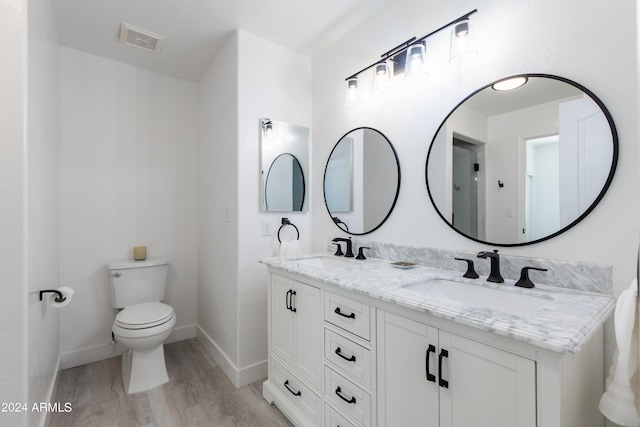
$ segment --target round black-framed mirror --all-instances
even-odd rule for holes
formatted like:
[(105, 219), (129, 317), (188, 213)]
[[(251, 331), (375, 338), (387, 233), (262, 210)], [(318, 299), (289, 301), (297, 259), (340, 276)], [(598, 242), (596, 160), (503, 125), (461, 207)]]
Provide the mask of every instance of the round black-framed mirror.
[(305, 197), (305, 178), (299, 161), (293, 154), (287, 153), (282, 153), (275, 158), (269, 168), (265, 184), (265, 211), (278, 212), (302, 211)]
[(325, 205), (333, 221), (342, 231), (354, 235), (362, 235), (370, 233), (377, 229), (387, 220), (394, 208), (400, 191), (401, 176), (399, 160), (394, 146), (384, 134), (374, 128), (366, 127), (359, 127), (349, 131), (341, 137), (331, 151), (325, 167), (323, 186)]
[[(548, 240), (572, 228), (588, 215), (603, 198), (614, 176), (618, 158), (618, 135), (612, 116), (600, 99), (584, 86), (563, 77), (545, 74), (523, 74), (498, 80), (475, 91), (462, 100), (445, 118), (432, 139), (426, 162), (425, 175), (428, 194), (439, 216), (455, 231), (472, 240), (495, 246), (522, 246)], [(521, 87), (506, 91), (494, 90), (494, 84), (519, 77), (525, 82)]]

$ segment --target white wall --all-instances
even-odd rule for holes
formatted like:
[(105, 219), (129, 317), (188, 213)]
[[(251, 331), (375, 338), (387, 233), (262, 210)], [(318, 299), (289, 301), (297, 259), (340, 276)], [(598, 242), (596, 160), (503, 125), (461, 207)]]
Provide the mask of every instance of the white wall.
[[(238, 84), (238, 270), (239, 334), (239, 367), (246, 368), (260, 364), (266, 377), (267, 341), (267, 284), (268, 278), (266, 267), (258, 263), (258, 259), (271, 255), (272, 241), (275, 236), (261, 237), (261, 224), (263, 220), (270, 221), (276, 235), (282, 216), (287, 217), (299, 228), (302, 251), (310, 251), (312, 235), (310, 216), (308, 212), (284, 213), (266, 213), (259, 210), (260, 159), (259, 154), (260, 135), (259, 118), (263, 117), (311, 128), (311, 64), (310, 59), (243, 31), (239, 31)], [(317, 182), (310, 178), (306, 184), (312, 188)]]
[[(547, 136), (559, 132), (558, 121), (558, 106), (561, 101), (555, 101), (493, 116), (488, 118), (488, 131), (486, 149), (486, 187), (487, 213), (486, 229), (491, 241), (500, 242), (518, 241), (521, 237), (520, 230), (524, 225), (524, 218), (518, 215), (525, 212), (519, 212), (519, 205), (524, 199), (517, 194), (522, 194), (524, 187), (524, 179), (521, 171), (525, 162), (513, 160), (525, 158), (522, 149), (524, 142), (523, 138), (529, 138)], [(505, 214), (509, 208), (514, 213), (509, 217)], [(505, 184), (502, 188), (497, 185), (498, 179)], [(565, 223), (563, 227), (569, 224)]]
[[(28, 402), (50, 402), (60, 361), (60, 311), (47, 306), (39, 300), (39, 290), (59, 287), (60, 272), (60, 184), (59, 163), (60, 143), (59, 126), (60, 116), (58, 44), (56, 26), (49, 1), (29, 3), (28, 12), (28, 73), (26, 174), (27, 178), (27, 273), (29, 295), (28, 304)], [(29, 425), (43, 425), (47, 412), (29, 412)]]
[(198, 273), (198, 298), (197, 309), (198, 337), (231, 379), (236, 375), (238, 359), (237, 266), (238, 250), (237, 227), (238, 182), (237, 173), (238, 165), (237, 140), (237, 35), (233, 34), (213, 60), (198, 83)]
[[(387, 222), (367, 238), (371, 240), (475, 251), (487, 249), (484, 245), (463, 238), (442, 222), (429, 201), (424, 180), (425, 161), (431, 139), (448, 112), (469, 93), (499, 78), (519, 73), (536, 72), (559, 75), (573, 80), (592, 90), (608, 107), (617, 126), (621, 153), (616, 174), (609, 190), (597, 208), (582, 222), (562, 235), (548, 241), (524, 247), (501, 249), (507, 254), (594, 262), (613, 265), (614, 294), (619, 295), (635, 275), (636, 257), (640, 228), (638, 210), (638, 115), (637, 92), (636, 10), (634, 2), (619, 0), (607, 3), (545, 0), (533, 2), (515, 2), (495, 0), (432, 2), (402, 0), (385, 5), (374, 16), (313, 59), (313, 149), (315, 185), (313, 189), (314, 250), (325, 250), (328, 239), (338, 232), (322, 204), (322, 170), (332, 147), (347, 130), (360, 126), (371, 126), (383, 132), (396, 147), (402, 168), (402, 186), (395, 210)], [(368, 103), (356, 109), (343, 108), (344, 78), (379, 58), (380, 54), (412, 36), (421, 36), (474, 8), (480, 11), (472, 17), (476, 29), (480, 55), (472, 66), (459, 69), (448, 64), (449, 33), (445, 31), (428, 39), (427, 46), (431, 60), (430, 77), (424, 89), (416, 91), (396, 91), (392, 99), (383, 105)], [(362, 88), (370, 87), (370, 77), (362, 77)], [(609, 354), (612, 350), (612, 333), (607, 334)]]
[(61, 311), (61, 343), (63, 369), (116, 355), (122, 348), (118, 345), (114, 351), (109, 345), (115, 312), (111, 305), (111, 293), (107, 262), (132, 258), (132, 246), (147, 245), (149, 257), (168, 256), (171, 260), (165, 301), (176, 311), (177, 324), (169, 341), (195, 336), (196, 311), (197, 229), (197, 119), (196, 84), (138, 69), (134, 67), (67, 48), (60, 48), (61, 84), (61, 284), (75, 289), (74, 301)]
[[(313, 60), (313, 109), (314, 167), (316, 180), (321, 180), (321, 171), (332, 147), (345, 130), (358, 126), (370, 126), (380, 129), (396, 147), (401, 163), (403, 180), (398, 205), (387, 223), (369, 237), (373, 240), (471, 250), (486, 249), (483, 245), (463, 238), (446, 226), (436, 214), (427, 196), (424, 179), (426, 155), (433, 135), (447, 113), (470, 92), (504, 76), (524, 72), (544, 72), (569, 78), (583, 84), (601, 98), (612, 114), (618, 129), (621, 155), (611, 188), (599, 206), (580, 224), (561, 236), (536, 245), (502, 249), (504, 253), (598, 262), (613, 265), (616, 294), (622, 290), (635, 274), (635, 257), (638, 241), (637, 198), (629, 199), (637, 184), (637, 100), (627, 94), (636, 92), (637, 80), (634, 44), (629, 42), (635, 38), (635, 10), (633, 4), (621, 0), (607, 6), (570, 1), (559, 3), (547, 0), (531, 4), (493, 0), (481, 0), (472, 5), (480, 11), (472, 17), (481, 51), (478, 60), (467, 69), (458, 70), (447, 63), (449, 33), (445, 31), (428, 39), (432, 64), (429, 80), (425, 88), (418, 92), (400, 91), (385, 105), (366, 104), (358, 109), (343, 108), (344, 78), (409, 36), (425, 34), (469, 10), (469, 3), (461, 0), (440, 4), (404, 0), (387, 5), (373, 17), (323, 52)], [(325, 249), (327, 240), (337, 232), (323, 206), (321, 184), (314, 187), (314, 250)], [(365, 75), (362, 86), (368, 88), (368, 81)], [(608, 229), (606, 236), (598, 231)]]
[[(0, 105), (0, 186), (0, 259), (1, 282), (4, 301), (8, 301), (0, 312), (0, 340), (3, 344), (0, 353), (0, 402), (26, 402), (28, 398), (27, 379), (28, 354), (27, 315), (26, 236), (25, 199), (25, 140), (26, 74), (26, 1), (12, 0), (0, 3), (0, 50), (3, 56), (3, 65), (0, 69), (0, 91), (2, 98)], [(2, 413), (0, 419), (3, 425), (22, 426), (27, 425), (26, 414), (14, 413)]]
[[(302, 250), (308, 252), (311, 247), (311, 222), (309, 212), (283, 213), (260, 212), (259, 118), (264, 117), (311, 128), (311, 84), (309, 59), (243, 31), (236, 31), (199, 81), (199, 150), (200, 168), (199, 189), (200, 205), (199, 212), (200, 244), (199, 251), (198, 320), (199, 334), (217, 361), (237, 386), (266, 376), (267, 342), (267, 270), (257, 260), (272, 255), (272, 243), (283, 216), (288, 217), (299, 228)], [(262, 220), (270, 221), (275, 235), (264, 237), (260, 234)], [(307, 180), (307, 185), (313, 185), (313, 180)]]
[[(4, 305), (0, 315), (0, 338), (5, 345), (0, 355), (0, 402), (25, 402), (30, 409), (32, 403), (47, 402), (51, 397), (59, 360), (59, 317), (57, 312), (43, 305), (38, 298), (38, 290), (57, 286), (59, 257), (58, 212), (58, 154), (59, 150), (56, 29), (48, 2), (32, 4), (28, 9), (23, 1), (9, 1), (0, 5), (0, 41), (5, 63), (0, 72), (0, 91), (3, 95), (0, 105), (0, 237), (0, 270), (3, 274), (2, 285)], [(0, 413), (0, 425), (43, 425), (46, 414), (28, 412)]]

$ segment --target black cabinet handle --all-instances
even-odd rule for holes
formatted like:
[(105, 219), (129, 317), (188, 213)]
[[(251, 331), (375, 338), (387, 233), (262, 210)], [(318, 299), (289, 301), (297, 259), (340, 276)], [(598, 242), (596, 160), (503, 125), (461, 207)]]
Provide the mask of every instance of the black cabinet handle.
[(349, 318), (355, 319), (355, 313), (353, 312), (348, 315), (345, 314), (341, 312), (340, 307), (338, 307), (333, 311), (337, 314), (344, 317)]
[(291, 310), (291, 304), (290, 300), (291, 294), (293, 291), (291, 289), (286, 292), (286, 296), (285, 300), (286, 304), (286, 308), (289, 310)]
[(351, 398), (352, 399), (347, 399), (341, 392), (341, 388), (338, 386), (335, 391), (335, 392), (340, 398), (346, 402), (351, 404), (355, 404), (356, 403), (356, 399), (353, 395)]
[(430, 353), (434, 353), (435, 355), (436, 350), (435, 346), (431, 344), (430, 344), (427, 350), (426, 355), (425, 369), (426, 371), (426, 379), (431, 382), (435, 382), (436, 378), (434, 374), (431, 374), (429, 370), (430, 360)]
[(297, 309), (293, 306), (294, 302), (294, 301), (293, 297), (297, 295), (297, 292), (294, 290), (291, 291), (290, 304), (290, 310), (293, 312), (297, 312)]
[(448, 381), (444, 380), (442, 375), (443, 371), (442, 368), (442, 364), (443, 358), (447, 357), (448, 359), (448, 351), (444, 349), (442, 349), (439, 355), (438, 364), (439, 387), (440, 386), (446, 388), (448, 388), (449, 384)]
[(355, 362), (356, 360), (356, 359), (355, 355), (353, 355), (349, 358), (348, 358), (342, 354), (341, 349), (340, 347), (337, 347), (335, 351), (335, 354), (347, 361), (351, 362)]
[(293, 305), (293, 296), (297, 295), (296, 291), (290, 289), (290, 290), (287, 291), (286, 296), (286, 308), (291, 311), (293, 312), (297, 312), (297, 310)]
[(287, 379), (284, 383), (284, 385), (290, 393), (291, 393), (296, 396), (301, 396), (301, 391), (294, 392), (289, 386), (289, 382)]

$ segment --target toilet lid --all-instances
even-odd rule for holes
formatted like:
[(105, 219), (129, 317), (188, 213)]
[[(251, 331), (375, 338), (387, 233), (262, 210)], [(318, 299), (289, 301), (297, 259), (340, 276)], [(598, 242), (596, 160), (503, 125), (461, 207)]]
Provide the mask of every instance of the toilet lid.
[(159, 325), (169, 320), (174, 313), (173, 309), (170, 305), (164, 304), (158, 301), (126, 306), (123, 310), (118, 313), (115, 320), (118, 325), (124, 328), (131, 329), (137, 329), (146, 328)]

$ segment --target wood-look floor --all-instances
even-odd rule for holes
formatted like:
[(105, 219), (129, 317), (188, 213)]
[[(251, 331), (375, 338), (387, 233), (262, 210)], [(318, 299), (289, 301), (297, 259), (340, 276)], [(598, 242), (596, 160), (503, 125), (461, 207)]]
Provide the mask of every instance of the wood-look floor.
[(220, 367), (216, 365), (196, 340), (192, 339), (165, 345), (165, 356), (170, 382), (148, 392), (126, 395), (123, 386), (121, 372), (121, 356), (61, 371), (54, 401), (60, 403), (62, 409), (67, 401), (72, 407), (72, 411), (52, 413), (48, 423), (49, 427), (103, 426), (108, 427), (162, 426), (175, 427), (181, 426), (264, 427), (293, 426), (275, 407), (268, 404), (261, 396), (262, 381), (235, 389)]

